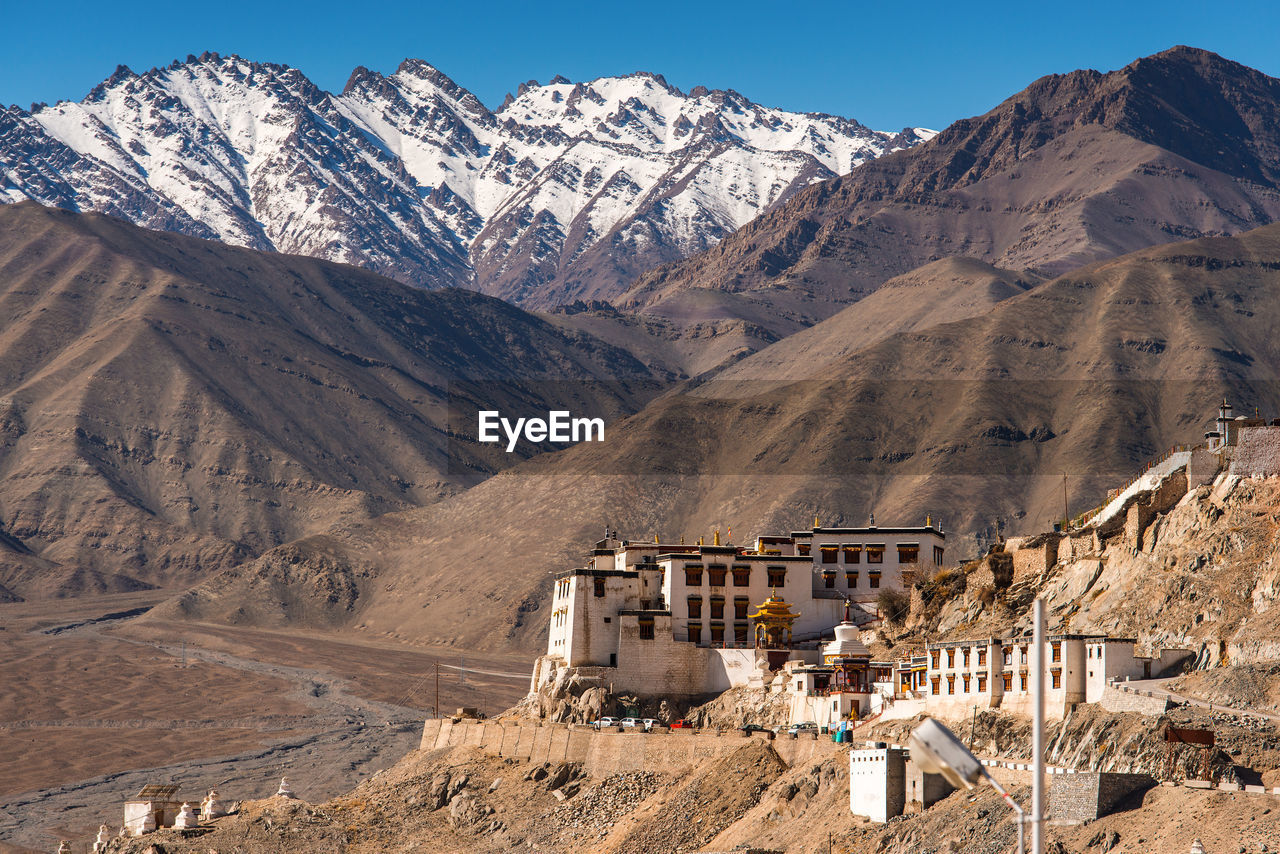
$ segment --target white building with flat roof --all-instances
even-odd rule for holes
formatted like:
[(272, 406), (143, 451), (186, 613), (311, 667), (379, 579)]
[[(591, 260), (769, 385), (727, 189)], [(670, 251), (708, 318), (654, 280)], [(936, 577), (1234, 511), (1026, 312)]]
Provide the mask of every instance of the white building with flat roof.
[[(926, 708), (930, 715), (952, 719), (966, 716), (974, 709), (996, 708), (1029, 715), (1032, 710), (1031, 637), (1015, 637), (927, 643)], [(1061, 719), (1076, 703), (1099, 703), (1108, 682), (1157, 676), (1193, 655), (1189, 650), (1165, 649), (1152, 656), (1137, 655), (1135, 638), (1110, 638), (1102, 635), (1052, 634), (1047, 637), (1044, 669), (1047, 716)]]
[(942, 566), (946, 534), (929, 520), (919, 528), (821, 527), (816, 522), (811, 530), (757, 538), (751, 546), (720, 545), (718, 532), (710, 546), (622, 541), (611, 531), (591, 551), (586, 566), (555, 573), (547, 652), (535, 671), (535, 689), (554, 667), (613, 668), (605, 677), (617, 688), (647, 695), (710, 693), (745, 683), (754, 669), (763, 604), (769, 599), (786, 604), (785, 649), (758, 650), (776, 668), (790, 656), (821, 663), (820, 643), (830, 639), (852, 603), (854, 623), (865, 624), (879, 618), (875, 603), (881, 589), (909, 586), (923, 569)]

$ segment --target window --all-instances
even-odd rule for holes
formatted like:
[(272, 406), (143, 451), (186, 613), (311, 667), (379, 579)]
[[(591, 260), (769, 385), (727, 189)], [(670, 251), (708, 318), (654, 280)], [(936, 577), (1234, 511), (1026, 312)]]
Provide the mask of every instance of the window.
[(745, 623), (735, 623), (734, 628), (734, 638), (736, 643), (745, 644), (748, 639), (748, 625)]
[(859, 573), (856, 571), (846, 571), (846, 582), (848, 588), (853, 589), (858, 586), (858, 579)]
[(602, 577), (596, 577), (593, 579), (594, 585), (593, 593), (595, 597), (603, 597), (606, 595), (605, 586), (605, 579)]
[(745, 620), (748, 618), (749, 600), (743, 597), (738, 597), (734, 599), (734, 618), (737, 620)]
[(1024, 672), (1020, 672), (1018, 675), (1018, 690), (1027, 690), (1027, 674)]
[(723, 587), (725, 584), (727, 569), (724, 565), (711, 565), (708, 567), (709, 585), (715, 587)]
[(919, 562), (919, 548), (918, 544), (902, 544), (897, 546), (899, 564), (915, 564)]
[(822, 545), (820, 548), (821, 562), (824, 564), (834, 564), (838, 562), (838, 547), (834, 545)]
[(970, 675), (966, 674), (962, 676), (963, 688), (963, 693), (969, 693), (970, 689)]
[(872, 564), (879, 564), (883, 563), (884, 553), (884, 545), (867, 545), (866, 548), (867, 563)]
[(725, 628), (723, 624), (712, 623), (710, 627), (711, 643), (723, 643), (724, 639)]
[(940, 650), (931, 650), (930, 653), (932, 660), (932, 667), (935, 669), (939, 669)]
[(1051, 644), (1052, 654), (1051, 652), (1053, 662), (1060, 662), (1062, 654), (1061, 642), (1055, 642)]
[(987, 648), (979, 648), (977, 651), (977, 662), (979, 666), (985, 666), (987, 662)]
[(948, 668), (954, 668), (955, 664), (955, 649), (947, 649), (947, 664)]
[(1028, 663), (1028, 654), (1027, 647), (1023, 646), (1024, 647), (1020, 647), (1020, 663), (1024, 665)]
[(686, 565), (685, 570), (687, 587), (698, 587), (702, 586), (702, 566), (690, 566)]
[(1003, 687), (1005, 691), (1010, 691), (1012, 688), (1012, 674), (1008, 673), (1004, 673), (1002, 676), (1003, 683)]
[(1012, 647), (1003, 647), (1002, 651), (1003, 655), (1003, 663), (1006, 665), (1012, 665)]
[(786, 571), (785, 567), (780, 567), (772, 566), (767, 568), (768, 585), (772, 588), (784, 587), (785, 583)]
[(977, 688), (978, 692), (986, 692), (987, 688), (987, 675), (979, 674), (977, 678)]
[(797, 554), (801, 556), (810, 556), (810, 544), (806, 543), (798, 543), (796, 546)]
[(702, 614), (702, 596), (692, 596), (688, 598), (688, 616), (691, 618), (701, 618)]
[(948, 695), (951, 695), (955, 693), (955, 675), (953, 674), (947, 676), (948, 687), (947, 692)]
[(692, 623), (688, 627), (688, 633), (689, 641), (693, 643), (701, 643), (702, 628), (700, 624)]
[(935, 676), (931, 678), (931, 694), (936, 696), (940, 694), (940, 677)]
[(733, 579), (733, 585), (737, 587), (746, 587), (750, 586), (750, 566), (744, 566), (740, 567), (736, 566), (732, 569)]
[(843, 546), (844, 560), (846, 564), (856, 564), (860, 563), (861, 549), (860, 545), (847, 544)]
[(712, 596), (710, 602), (710, 618), (714, 620), (724, 618), (724, 610), (725, 602), (722, 597)]
[(944, 548), (940, 546), (933, 546), (933, 554), (934, 564), (940, 567), (943, 563)]
[(639, 638), (642, 640), (650, 640), (654, 639), (654, 622), (652, 618), (645, 618), (643, 617), (639, 619)]
[(1057, 669), (1051, 670), (1052, 684), (1052, 688), (1057, 689), (1061, 688), (1061, 671)]
[(832, 571), (824, 571), (822, 574), (825, 588), (830, 589), (835, 587), (836, 572)]
[(876, 589), (880, 587), (881, 574), (878, 572), (869, 572), (869, 588)]
[(961, 652), (962, 658), (962, 662), (963, 666), (967, 668), (969, 665), (969, 658), (970, 652), (969, 648), (964, 648)]

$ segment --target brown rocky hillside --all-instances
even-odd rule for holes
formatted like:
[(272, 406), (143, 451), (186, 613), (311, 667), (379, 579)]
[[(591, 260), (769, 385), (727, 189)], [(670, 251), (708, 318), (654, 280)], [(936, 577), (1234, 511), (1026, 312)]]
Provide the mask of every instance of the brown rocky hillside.
[[(1280, 362), (1273, 331), (1280, 323), (1280, 226), (1268, 226), (1238, 237), (1205, 239), (1146, 250), (1073, 273), (1001, 302), (983, 316), (891, 336), (830, 366), (822, 379), (788, 383), (708, 383), (687, 394), (663, 397), (609, 428), (607, 441), (537, 458), (433, 507), (391, 515), (299, 541), (201, 586), (163, 609), (197, 619), (287, 620), (262, 606), (264, 591), (326, 611), (325, 620), (401, 637), (460, 644), (541, 646), (545, 626), (544, 606), (552, 571), (577, 564), (606, 524), (633, 538), (693, 539), (732, 526), (735, 539), (807, 524), (815, 512), (827, 523), (862, 523), (873, 510), (881, 523), (912, 523), (931, 513), (952, 533), (949, 545), (952, 560), (976, 553), (970, 534), (1001, 517), (1019, 531), (1047, 530), (1061, 515), (1064, 471), (1075, 513), (1089, 507), (1164, 447), (1199, 439), (1222, 393), (1275, 412), (1280, 403), (1270, 379)], [(334, 565), (354, 579), (337, 600), (316, 597), (311, 574), (332, 578)]]
[(351, 520), (438, 501), (507, 464), (507, 454), (449, 442), (450, 396), (473, 412), (480, 404), (545, 410), (569, 404), (613, 418), (643, 403), (650, 372), (630, 355), (589, 335), (556, 327), (498, 300), (465, 291), (424, 292), (353, 268), (306, 258), (260, 253), (178, 235), (147, 231), (116, 220), (23, 204), (0, 207), (0, 508), (0, 598), (189, 584), (281, 543)]

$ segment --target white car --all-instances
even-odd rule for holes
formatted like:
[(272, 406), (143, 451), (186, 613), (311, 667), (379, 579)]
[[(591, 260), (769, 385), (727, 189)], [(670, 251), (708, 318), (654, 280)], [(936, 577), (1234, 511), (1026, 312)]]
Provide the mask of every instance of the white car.
[(796, 735), (802, 732), (812, 732), (816, 733), (818, 730), (817, 722), (807, 721), (793, 725), (788, 729), (788, 733), (792, 735)]
[(642, 721), (643, 728), (647, 732), (652, 732), (654, 729), (662, 726), (661, 722), (656, 719), (647, 718)]
[(633, 717), (622, 718), (619, 725), (623, 728), (637, 728), (641, 726), (641, 722), (640, 719)]
[(603, 717), (593, 723), (596, 729), (606, 729), (615, 727), (618, 725), (618, 721), (611, 717)]

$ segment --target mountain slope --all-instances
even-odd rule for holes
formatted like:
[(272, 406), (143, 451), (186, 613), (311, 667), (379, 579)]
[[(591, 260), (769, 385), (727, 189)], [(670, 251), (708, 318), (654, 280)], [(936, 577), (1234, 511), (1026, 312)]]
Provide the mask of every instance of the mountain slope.
[(723, 291), (774, 309), (789, 321), (813, 322), (875, 290), (883, 281), (940, 258), (969, 256), (1001, 268), (1055, 275), (1091, 262), (1175, 239), (1237, 233), (1280, 218), (1280, 81), (1205, 51), (1178, 47), (1107, 74), (1087, 70), (1042, 78), (984, 115), (956, 122), (925, 144), (863, 164), (849, 175), (805, 189), (700, 256), (646, 274), (618, 304), (653, 311), (695, 289)]
[(1040, 281), (1033, 275), (1001, 270), (974, 259), (955, 257), (934, 262), (889, 280), (869, 296), (823, 321), (788, 336), (715, 375), (715, 383), (734, 383), (744, 380), (801, 380), (822, 376), (849, 356), (899, 332), (907, 332), (984, 314), (1000, 301), (1022, 293)]
[(282, 542), (353, 519), (436, 501), (510, 463), (506, 453), (451, 438), (474, 430), (474, 411), (483, 407), (529, 412), (562, 407), (610, 418), (636, 410), (652, 392), (650, 372), (625, 353), (587, 335), (568, 333), (499, 300), (456, 289), (428, 292), (324, 261), (248, 251), (177, 235), (146, 231), (116, 220), (23, 204), (0, 207), (0, 431), (0, 585), (21, 596), (187, 583)]
[(643, 74), (572, 84), (559, 77), (547, 85), (526, 85), (496, 113), (436, 69), (418, 60), (406, 60), (391, 77), (358, 67), (341, 94), (325, 93), (294, 68), (206, 54), (138, 75), (123, 66), (81, 101), (0, 110), (0, 201), (34, 200), (74, 210), (105, 212), (145, 226), (362, 266), (405, 282), (428, 286), (465, 285), (535, 307), (616, 295), (646, 268), (703, 250), (793, 192), (893, 149), (918, 143), (925, 132), (878, 133), (845, 118), (764, 108), (731, 91), (681, 93), (657, 75)]
[[(872, 511), (881, 523), (910, 523), (931, 513), (947, 527), (951, 558), (969, 557), (976, 548), (970, 535), (1000, 518), (1024, 531), (1045, 528), (1061, 514), (1065, 471), (1074, 513), (1083, 509), (1165, 447), (1198, 439), (1222, 394), (1274, 412), (1280, 405), (1272, 378), (1280, 364), (1280, 350), (1271, 331), (1280, 325), (1280, 224), (1232, 238), (1208, 238), (1149, 249), (1086, 268), (1001, 301), (980, 317), (897, 333), (829, 365), (822, 376), (791, 383), (710, 383), (689, 394), (665, 396), (611, 427), (608, 442), (540, 456), (439, 504), (342, 528), (277, 549), (172, 601), (161, 612), (201, 619), (245, 619), (278, 625), (289, 618), (259, 605), (270, 593), (310, 619), (435, 642), (536, 647), (542, 640), (548, 571), (575, 564), (603, 525), (635, 539), (692, 539), (732, 526), (740, 543), (753, 533), (791, 530), (819, 514), (827, 524), (861, 524)], [(316, 600), (306, 586), (337, 571), (345, 579), (340, 608)], [(481, 563), (504, 571), (475, 573)]]

